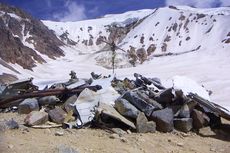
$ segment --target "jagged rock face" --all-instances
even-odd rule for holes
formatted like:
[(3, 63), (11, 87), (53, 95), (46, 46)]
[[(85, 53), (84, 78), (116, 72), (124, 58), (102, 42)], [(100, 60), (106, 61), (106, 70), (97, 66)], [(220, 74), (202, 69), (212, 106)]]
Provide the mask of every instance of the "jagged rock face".
[(18, 64), (24, 68), (32, 70), (33, 67), (36, 66), (36, 63), (42, 63), (46, 62), (36, 51), (44, 55), (46, 55), (50, 58), (54, 59), (57, 57), (64, 56), (63, 51), (59, 47), (65, 44), (59, 40), (53, 33), (53, 32), (46, 27), (41, 21), (35, 19), (21, 10), (17, 8), (4, 5), (0, 3), (0, 40), (1, 38), (0, 47), (0, 58), (1, 58), (8, 63)]

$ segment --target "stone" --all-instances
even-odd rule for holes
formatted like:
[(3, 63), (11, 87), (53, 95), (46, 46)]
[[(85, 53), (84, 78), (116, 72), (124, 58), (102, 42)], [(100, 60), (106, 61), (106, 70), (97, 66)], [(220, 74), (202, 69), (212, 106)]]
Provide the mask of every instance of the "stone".
[(61, 145), (56, 148), (57, 153), (80, 153), (77, 151), (73, 148), (66, 145), (62, 145), (64, 144)]
[(19, 128), (19, 124), (13, 119), (10, 120), (0, 121), (0, 132), (8, 129), (18, 129)]
[(138, 115), (139, 111), (136, 107), (129, 103), (126, 99), (118, 98), (115, 102), (114, 108), (122, 115), (129, 118), (136, 119)]
[(167, 88), (169, 89), (166, 89), (158, 94), (155, 98), (156, 101), (161, 104), (164, 105), (172, 103), (172, 98), (173, 100), (174, 96), (172, 93), (172, 88)]
[(181, 118), (190, 118), (190, 112), (189, 108), (187, 104), (186, 104), (184, 105), (183, 105), (179, 111), (178, 117)]
[(75, 95), (74, 95), (70, 97), (65, 101), (64, 106), (64, 108), (66, 112), (70, 112), (73, 108), (74, 107), (70, 105), (73, 104), (77, 101), (77, 98), (79, 98)]
[(156, 131), (156, 123), (152, 121), (148, 122), (148, 120), (143, 112), (140, 112), (136, 120), (136, 128), (138, 133), (148, 133), (148, 132), (152, 133)]
[(202, 112), (195, 109), (194, 109), (191, 114), (191, 118), (193, 119), (193, 126), (195, 129), (199, 129), (207, 125), (208, 125), (209, 119), (209, 117), (205, 114)]
[(118, 134), (114, 133), (110, 135), (109, 138), (114, 139), (119, 139), (120, 137)]
[(13, 119), (10, 120), (5, 122), (6, 126), (7, 124), (8, 129), (18, 129), (19, 128), (19, 124)]
[(39, 107), (38, 102), (36, 98), (30, 98), (26, 99), (19, 104), (18, 107), (18, 113), (21, 114), (28, 114), (33, 111), (39, 111)]
[(143, 112), (144, 112), (147, 117), (149, 117), (155, 108), (155, 107), (149, 104), (138, 96), (136, 93), (132, 92), (126, 92), (123, 96), (122, 94), (122, 98), (127, 100), (128, 101), (138, 109)]
[(199, 135), (206, 137), (211, 137), (216, 136), (216, 133), (212, 131), (213, 130), (209, 127), (204, 127), (200, 129), (199, 130)]
[(63, 123), (65, 119), (66, 113), (62, 108), (58, 107), (57, 107), (54, 109), (49, 111), (48, 113), (51, 120), (52, 121), (56, 123), (61, 124)]
[(176, 129), (183, 132), (189, 132), (192, 128), (192, 123), (193, 125), (192, 118), (175, 118), (174, 121), (174, 125), (175, 129)]
[(64, 135), (64, 131), (56, 131), (55, 134), (55, 136), (63, 136)]
[(54, 105), (58, 103), (60, 101), (59, 98), (58, 98), (55, 96), (47, 96), (45, 97), (39, 98), (38, 102), (40, 106), (45, 105)]
[(165, 108), (165, 109), (154, 111), (150, 117), (150, 119), (156, 122), (156, 128), (158, 131), (165, 132), (170, 132), (172, 131), (174, 127), (173, 122), (174, 115), (172, 109), (168, 108)]
[(32, 112), (28, 114), (24, 120), (25, 124), (29, 126), (40, 125), (46, 123), (48, 120), (48, 113), (40, 111), (32, 111)]

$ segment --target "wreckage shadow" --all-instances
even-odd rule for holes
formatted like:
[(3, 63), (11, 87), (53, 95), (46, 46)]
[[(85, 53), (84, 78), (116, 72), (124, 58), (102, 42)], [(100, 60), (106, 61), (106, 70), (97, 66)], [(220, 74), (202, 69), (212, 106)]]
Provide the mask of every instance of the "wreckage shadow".
[(230, 124), (220, 124), (222, 125), (218, 126), (218, 128), (212, 128), (212, 131), (216, 134), (210, 135), (204, 135), (200, 133), (197, 134), (200, 135), (202, 137), (208, 137), (217, 139), (225, 141), (230, 142)]

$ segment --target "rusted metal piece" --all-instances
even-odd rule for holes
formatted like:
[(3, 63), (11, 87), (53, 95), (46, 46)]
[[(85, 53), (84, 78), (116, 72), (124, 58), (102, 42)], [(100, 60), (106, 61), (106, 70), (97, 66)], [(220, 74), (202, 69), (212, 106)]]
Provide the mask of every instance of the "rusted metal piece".
[(71, 94), (78, 94), (82, 92), (85, 88), (87, 88), (91, 90), (96, 91), (101, 89), (103, 88), (99, 85), (95, 85), (97, 86), (81, 86), (76, 88), (70, 89), (53, 89), (38, 91), (31, 92), (13, 96), (12, 97), (4, 98), (0, 99), (0, 108), (5, 105), (14, 101), (21, 99), (31, 98), (38, 97), (42, 97), (54, 95)]

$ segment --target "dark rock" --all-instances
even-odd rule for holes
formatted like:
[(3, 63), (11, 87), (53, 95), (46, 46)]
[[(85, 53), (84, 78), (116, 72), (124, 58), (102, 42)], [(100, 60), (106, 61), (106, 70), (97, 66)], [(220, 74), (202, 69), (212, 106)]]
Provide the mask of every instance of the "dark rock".
[(126, 92), (122, 97), (122, 98), (127, 100), (133, 105), (140, 110), (145, 113), (145, 115), (149, 117), (155, 108), (155, 107), (149, 104), (139, 97), (136, 93), (132, 92)]
[(62, 108), (58, 107), (57, 107), (54, 109), (49, 111), (48, 113), (51, 120), (52, 121), (59, 124), (63, 123), (65, 119), (66, 113)]
[(192, 128), (192, 123), (193, 125), (192, 118), (175, 118), (174, 121), (174, 127), (178, 130), (184, 132), (189, 132)]
[(172, 89), (170, 88), (168, 89), (167, 89), (159, 93), (155, 98), (156, 101), (163, 105), (164, 105), (172, 103), (172, 98), (173, 100), (174, 96), (172, 93)]
[(21, 114), (27, 114), (33, 111), (38, 111), (39, 109), (39, 107), (38, 102), (36, 98), (28, 98), (30, 99), (26, 99), (18, 105), (18, 113)]
[(186, 104), (184, 105), (183, 105), (179, 111), (178, 117), (181, 118), (190, 118), (190, 112), (189, 108), (187, 104)]
[(46, 123), (48, 120), (48, 113), (44, 112), (37, 111), (33, 111), (27, 115), (24, 121), (26, 125), (30, 126), (39, 125)]
[(148, 120), (143, 112), (140, 112), (136, 120), (136, 126), (137, 132), (142, 133), (146, 133), (150, 132), (152, 133), (156, 131), (156, 123), (152, 121), (148, 122)]
[(174, 115), (172, 109), (168, 108), (164, 108), (166, 109), (154, 111), (150, 117), (150, 119), (156, 122), (156, 127), (157, 125), (156, 129), (159, 131), (164, 132), (171, 132), (173, 129), (173, 119)]
[(160, 105), (162, 104), (160, 104), (154, 100), (150, 98), (149, 97), (147, 94), (139, 91), (137, 91), (137, 95), (142, 99), (148, 103), (152, 105), (157, 109), (162, 109), (164, 108)]
[(131, 119), (136, 119), (138, 115), (139, 111), (138, 109), (137, 111), (137, 108), (131, 104), (125, 99), (120, 98), (115, 101), (115, 105), (114, 106), (117, 111), (122, 115), (126, 117), (133, 118)]
[(203, 127), (208, 125), (209, 121), (210, 120), (208, 116), (202, 112), (195, 109), (194, 109), (191, 114), (191, 118), (193, 119), (193, 126), (195, 129), (199, 129)]

